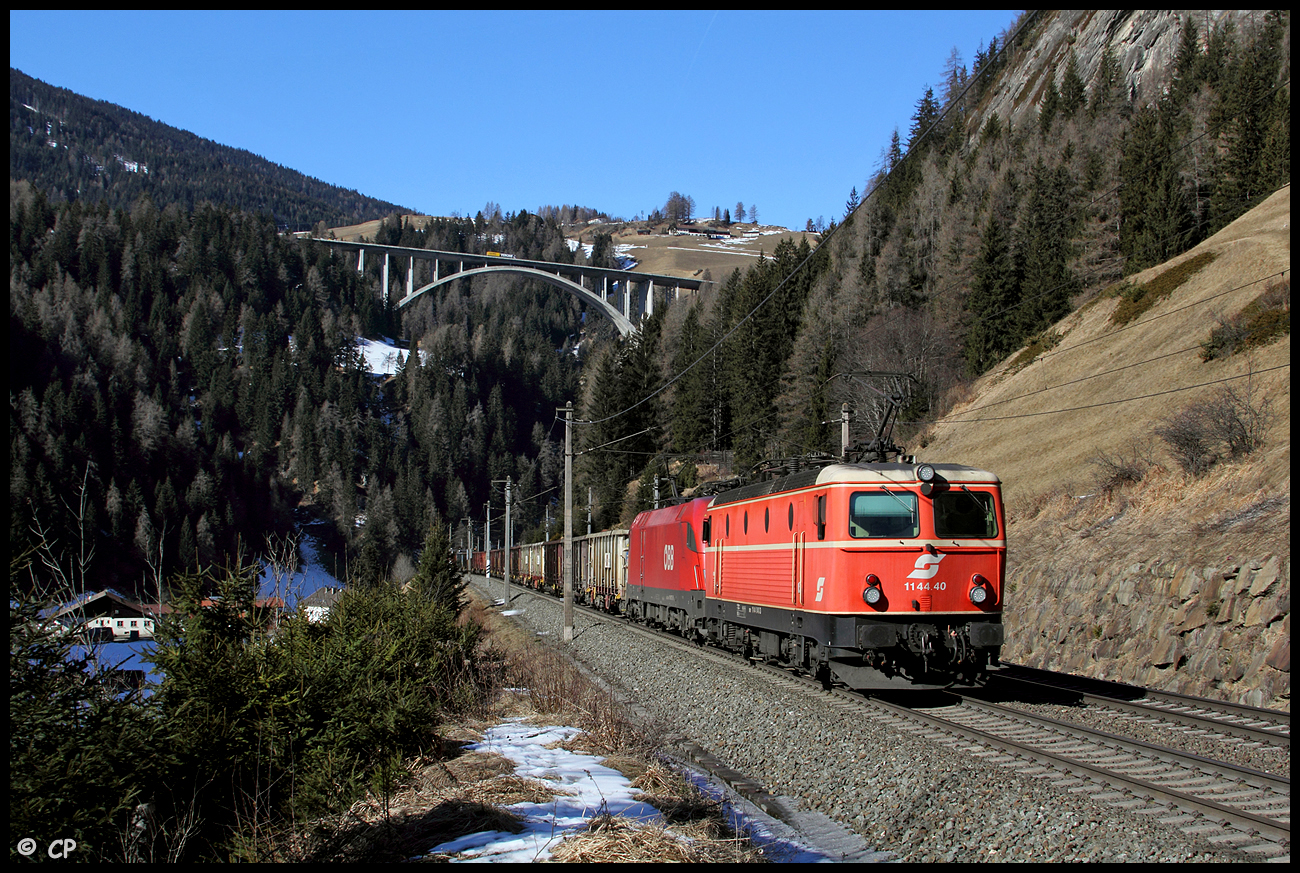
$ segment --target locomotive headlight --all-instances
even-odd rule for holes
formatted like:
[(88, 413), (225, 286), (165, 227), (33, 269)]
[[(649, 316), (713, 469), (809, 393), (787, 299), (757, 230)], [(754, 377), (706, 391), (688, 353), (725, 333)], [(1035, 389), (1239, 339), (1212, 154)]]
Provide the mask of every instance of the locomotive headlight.
[(972, 576), (972, 587), (969, 593), (969, 598), (973, 604), (980, 605), (986, 602), (990, 595), (990, 584), (988, 580), (980, 574), (977, 573)]
[(936, 474), (933, 466), (929, 464), (921, 464), (916, 469), (916, 477), (922, 482), (933, 482)]
[(866, 587), (863, 592), (863, 598), (865, 603), (874, 606), (878, 604), (883, 598), (883, 593), (880, 587), (882, 581), (874, 574), (869, 574), (866, 578)]

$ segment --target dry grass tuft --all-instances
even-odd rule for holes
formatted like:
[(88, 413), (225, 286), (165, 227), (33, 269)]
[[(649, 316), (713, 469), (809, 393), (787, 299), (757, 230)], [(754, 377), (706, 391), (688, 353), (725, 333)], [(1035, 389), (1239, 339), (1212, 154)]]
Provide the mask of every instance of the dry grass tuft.
[(467, 791), (467, 796), (480, 803), (506, 806), (524, 802), (533, 803), (544, 803), (559, 795), (569, 794), (543, 781), (519, 776), (512, 773), (471, 785)]
[(286, 860), (316, 862), (399, 861), (428, 852), (430, 847), (470, 834), (484, 831), (521, 832), (524, 827), (522, 818), (509, 810), (457, 796), (441, 798), (413, 798), (409, 797), (395, 798), (387, 808), (372, 798), (356, 805), (342, 818), (317, 823), (312, 833), (297, 837)]
[(685, 829), (670, 830), (660, 825), (646, 825), (610, 815), (594, 817), (586, 829), (563, 841), (552, 853), (553, 861), (565, 863), (621, 863), (648, 862), (671, 863), (749, 863), (765, 861), (764, 855), (741, 838), (717, 839)]
[(645, 771), (632, 782), (633, 787), (648, 795), (664, 795), (672, 793), (680, 793), (682, 788), (686, 781), (679, 773), (666, 767), (662, 763), (654, 762)]
[(691, 824), (700, 830), (710, 839), (724, 839), (732, 835), (722, 803), (701, 793), (678, 772), (660, 763), (654, 763), (631, 784), (640, 791), (634, 798), (654, 806), (670, 824)]
[(624, 753), (643, 756), (653, 754), (653, 744), (646, 736), (645, 732), (623, 716), (612, 694), (597, 687), (560, 653), (549, 648), (520, 661), (512, 675), (515, 683), (528, 689), (529, 702), (540, 716), (572, 724), (584, 731), (562, 744), (566, 749), (597, 755)]
[(511, 761), (496, 753), (468, 752), (439, 766), (456, 785), (473, 784), (513, 772), (515, 766)]
[(636, 781), (653, 765), (644, 757), (639, 755), (613, 754), (604, 757), (601, 763), (610, 768), (616, 770), (626, 777), (635, 787)]

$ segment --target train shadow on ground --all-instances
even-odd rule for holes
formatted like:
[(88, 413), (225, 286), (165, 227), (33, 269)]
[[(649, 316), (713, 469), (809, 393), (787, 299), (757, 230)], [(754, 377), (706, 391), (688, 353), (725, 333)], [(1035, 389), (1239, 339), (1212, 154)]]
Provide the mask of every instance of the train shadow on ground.
[(986, 685), (975, 688), (953, 688), (952, 692), (968, 697), (993, 703), (1030, 703), (1077, 707), (1081, 707), (1086, 705), (1081, 695), (1077, 692), (1028, 684), (994, 674), (990, 676)]
[(893, 689), (880, 689), (863, 692), (865, 696), (903, 707), (916, 708), (946, 707), (955, 705), (956, 701), (948, 691), (942, 689), (928, 690)]

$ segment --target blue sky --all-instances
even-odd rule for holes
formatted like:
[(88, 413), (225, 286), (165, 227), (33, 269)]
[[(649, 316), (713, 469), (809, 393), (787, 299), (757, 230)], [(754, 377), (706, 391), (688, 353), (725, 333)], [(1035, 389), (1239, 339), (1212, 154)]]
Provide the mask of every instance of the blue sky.
[(11, 11), (10, 64), (28, 75), (92, 98), (106, 100), (223, 144), (242, 148), (308, 175), (425, 213), (472, 215), (491, 200), (508, 212), (573, 202), (627, 218), (663, 205), (672, 190), (695, 198), (697, 213), (754, 204), (761, 222), (799, 228), (810, 218), (839, 218), (852, 187), (862, 190), (896, 127), (906, 137), (910, 117), (928, 85), (941, 95), (944, 64), (955, 47), (969, 69), (976, 51), (1013, 23), (1016, 11), (757, 12), (704, 10), (629, 12), (145, 12)]

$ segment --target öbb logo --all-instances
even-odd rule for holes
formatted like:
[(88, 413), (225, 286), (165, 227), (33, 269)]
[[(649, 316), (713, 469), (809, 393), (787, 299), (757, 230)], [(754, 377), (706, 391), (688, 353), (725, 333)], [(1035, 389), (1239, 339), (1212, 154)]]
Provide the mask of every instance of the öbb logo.
[(664, 545), (664, 568), (666, 571), (670, 571), (674, 569), (674, 547), (671, 545)]
[(924, 553), (917, 558), (915, 565), (916, 569), (913, 572), (909, 573), (907, 578), (922, 579), (931, 579), (935, 577), (939, 570), (939, 564), (946, 555), (940, 554), (933, 555)]

